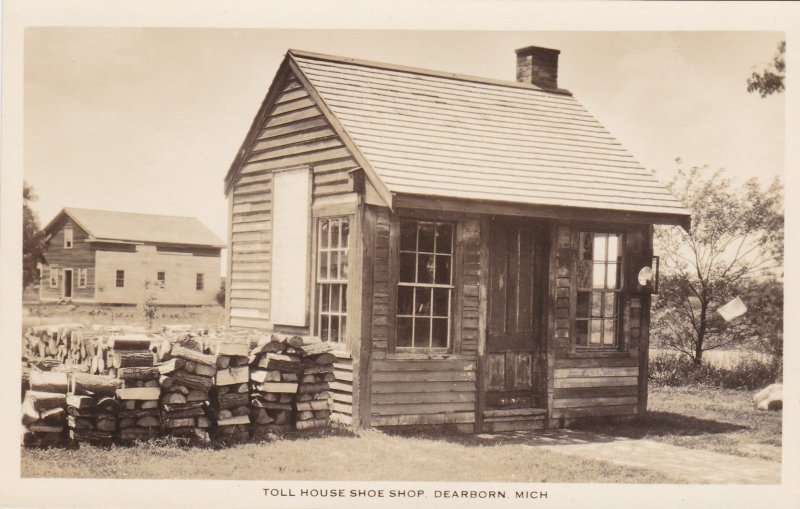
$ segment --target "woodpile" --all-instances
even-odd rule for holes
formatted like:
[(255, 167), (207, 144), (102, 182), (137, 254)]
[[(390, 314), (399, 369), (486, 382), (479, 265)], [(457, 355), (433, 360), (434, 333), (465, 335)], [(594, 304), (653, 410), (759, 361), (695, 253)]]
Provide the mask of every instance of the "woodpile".
[(295, 428), (299, 430), (319, 428), (327, 426), (329, 422), (331, 412), (330, 405), (329, 383), (335, 380), (334, 369), (335, 356), (330, 352), (331, 344), (326, 342), (304, 345), (302, 350), (304, 370), (298, 386), (295, 408)]
[(160, 435), (161, 429), (161, 418), (159, 410), (159, 402), (161, 394), (159, 369), (154, 365), (155, 358), (150, 349), (152, 338), (143, 334), (126, 334), (111, 337), (109, 341), (110, 348), (111, 372), (115, 374), (121, 386), (115, 391), (120, 403), (117, 437), (120, 442), (127, 443)]
[(303, 363), (301, 357), (302, 338), (294, 337), (280, 341), (276, 336), (272, 336), (271, 340), (255, 348), (251, 353), (251, 416), (253, 437), (257, 439), (265, 439), (267, 434), (284, 432), (292, 429), (298, 385), (303, 374)]
[(85, 334), (82, 324), (61, 324), (55, 325), (31, 327), (23, 334), (23, 359), (32, 365), (36, 364), (42, 369), (44, 363), (50, 367), (61, 364), (76, 365), (88, 365), (95, 354), (97, 342), (92, 336)]
[(249, 356), (249, 344), (226, 342), (220, 342), (215, 345), (216, 372), (210, 400), (209, 410), (215, 425), (216, 438), (224, 443), (234, 443), (246, 441), (250, 436)]
[(108, 445), (113, 441), (117, 427), (117, 414), (120, 406), (115, 396), (120, 383), (115, 378), (105, 375), (76, 374), (72, 376), (69, 392), (66, 396), (67, 412), (67, 424), (69, 428), (69, 438), (73, 444), (90, 443), (101, 445)]
[(205, 408), (216, 373), (216, 360), (214, 356), (202, 353), (199, 349), (191, 348), (192, 342), (191, 343), (173, 344), (170, 353), (171, 359), (159, 365), (161, 392), (160, 406), (163, 430), (165, 434), (187, 443), (208, 443), (210, 439), (209, 430), (212, 424), (206, 415)]
[(62, 445), (64, 438), (65, 424), (67, 419), (66, 408), (67, 375), (63, 373), (52, 373), (32, 371), (29, 377), (30, 390), (26, 391), (22, 406), (22, 423), (25, 429), (23, 433), (23, 445), (30, 447), (46, 447)]

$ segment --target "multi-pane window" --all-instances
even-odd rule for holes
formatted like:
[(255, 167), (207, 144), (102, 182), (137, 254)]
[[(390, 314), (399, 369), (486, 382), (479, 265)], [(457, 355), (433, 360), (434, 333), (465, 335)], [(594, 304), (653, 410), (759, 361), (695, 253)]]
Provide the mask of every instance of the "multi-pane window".
[(54, 267), (50, 267), (49, 270), (50, 288), (54, 288), (58, 286), (58, 268)]
[(64, 231), (64, 248), (69, 248), (70, 250), (73, 246), (73, 229), (71, 228), (66, 228)]
[(84, 268), (79, 268), (78, 271), (78, 287), (81, 288), (86, 288), (87, 284), (87, 273), (88, 269)]
[(196, 276), (196, 291), (200, 291), (204, 290), (204, 274), (202, 273), (197, 273)]
[(157, 283), (160, 288), (164, 288), (165, 286), (165, 272), (163, 271), (158, 271), (157, 274)]
[(576, 310), (576, 346), (597, 349), (613, 349), (618, 347), (618, 331), (621, 285), (621, 254), (622, 236), (613, 233), (580, 232), (580, 250), (577, 271), (578, 282)]
[(344, 217), (319, 219), (317, 245), (317, 302), (316, 333), (322, 341), (342, 342), (346, 337), (348, 258), (349, 232), (349, 219)]
[(124, 288), (125, 282), (125, 274), (124, 270), (116, 270), (115, 285), (118, 288)]
[(400, 221), (399, 270), (397, 305), (397, 324), (395, 345), (397, 349), (412, 348), (447, 349), (450, 343), (451, 329), (451, 311), (453, 291), (453, 225), (448, 223), (413, 221)]

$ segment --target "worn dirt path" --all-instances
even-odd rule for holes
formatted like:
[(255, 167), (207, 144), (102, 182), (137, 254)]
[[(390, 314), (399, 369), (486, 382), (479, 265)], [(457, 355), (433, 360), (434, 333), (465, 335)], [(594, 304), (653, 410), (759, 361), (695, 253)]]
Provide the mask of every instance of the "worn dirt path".
[(544, 432), (509, 432), (478, 435), (483, 439), (494, 442), (511, 443), (543, 448), (563, 454), (605, 461), (616, 464), (659, 471), (675, 478), (685, 479), (687, 483), (720, 484), (779, 484), (781, 480), (781, 463), (758, 459), (740, 457), (701, 450), (685, 448), (645, 439), (628, 439), (568, 430), (549, 430)]

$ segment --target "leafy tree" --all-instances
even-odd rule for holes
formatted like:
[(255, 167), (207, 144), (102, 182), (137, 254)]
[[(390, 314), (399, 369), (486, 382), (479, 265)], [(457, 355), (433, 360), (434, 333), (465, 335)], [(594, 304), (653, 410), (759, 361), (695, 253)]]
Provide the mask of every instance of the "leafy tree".
[(783, 40), (779, 45), (773, 60), (761, 73), (753, 72), (747, 80), (747, 92), (758, 92), (762, 98), (774, 93), (782, 93), (785, 89), (785, 50), (786, 44)]
[(752, 337), (754, 331), (745, 318), (727, 323), (714, 311), (732, 298), (743, 294), (746, 287), (756, 281), (777, 276), (783, 257), (783, 220), (782, 183), (777, 179), (763, 192), (755, 178), (736, 188), (722, 169), (710, 173), (707, 167), (694, 167), (688, 170), (681, 169), (668, 185), (671, 191), (692, 212), (692, 226), (689, 232), (676, 227), (656, 228), (655, 238), (663, 269), (659, 293), (654, 303), (653, 338), (656, 345), (685, 354), (699, 367), (705, 351), (739, 344)]
[(37, 263), (45, 261), (43, 254), (45, 247), (44, 233), (41, 229), (37, 214), (31, 207), (31, 203), (37, 200), (33, 187), (24, 181), (23, 186), (23, 241), (22, 245), (23, 253), (23, 289), (38, 282), (39, 277), (38, 272)]
[(154, 321), (156, 317), (159, 306), (158, 299), (158, 293), (159, 285), (150, 280), (144, 280), (144, 289), (143, 298), (140, 305), (148, 331), (152, 330)]

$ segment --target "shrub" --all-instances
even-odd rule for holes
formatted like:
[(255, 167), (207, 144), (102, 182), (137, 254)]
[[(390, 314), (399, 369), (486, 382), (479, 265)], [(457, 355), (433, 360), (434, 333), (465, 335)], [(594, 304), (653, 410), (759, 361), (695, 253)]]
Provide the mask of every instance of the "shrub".
[(720, 367), (705, 363), (697, 369), (688, 357), (665, 354), (656, 354), (649, 361), (649, 380), (653, 385), (673, 387), (691, 385), (733, 389), (756, 390), (781, 379), (781, 363), (765, 362), (753, 358), (745, 357), (736, 364), (730, 367)]

